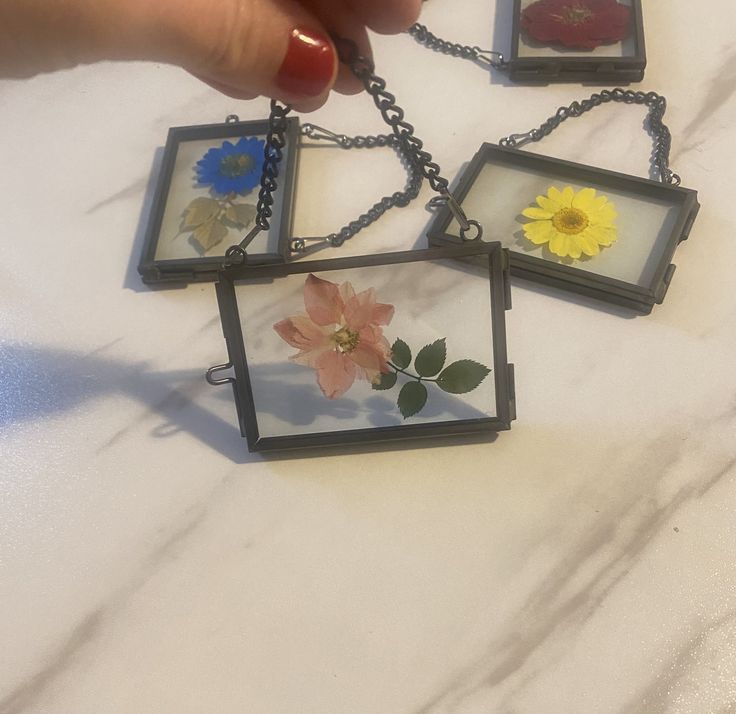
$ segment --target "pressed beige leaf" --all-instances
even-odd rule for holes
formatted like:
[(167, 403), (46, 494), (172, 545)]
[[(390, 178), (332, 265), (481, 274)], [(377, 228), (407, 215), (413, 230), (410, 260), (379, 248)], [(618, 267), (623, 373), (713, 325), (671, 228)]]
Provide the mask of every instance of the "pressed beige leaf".
[(239, 228), (244, 228), (253, 222), (256, 216), (257, 211), (255, 206), (251, 204), (231, 204), (227, 209), (226, 214), (225, 214), (228, 221), (229, 221)]
[(183, 213), (182, 230), (193, 229), (206, 223), (214, 219), (217, 215), (220, 209), (218, 202), (211, 198), (201, 197), (193, 200), (185, 209)]
[(203, 254), (208, 251), (221, 242), (227, 235), (229, 231), (224, 225), (214, 218), (199, 226), (194, 230), (193, 235), (194, 240), (200, 245)]

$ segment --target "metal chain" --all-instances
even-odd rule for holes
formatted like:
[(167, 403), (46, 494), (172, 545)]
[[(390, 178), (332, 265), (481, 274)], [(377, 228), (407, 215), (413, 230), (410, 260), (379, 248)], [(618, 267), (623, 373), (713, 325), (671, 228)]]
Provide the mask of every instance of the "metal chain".
[[(397, 105), (395, 96), (387, 91), (385, 80), (375, 74), (373, 62), (369, 59), (360, 55), (357, 46), (353, 41), (337, 38), (335, 41), (341, 62), (349, 66), (354, 75), (360, 80), (384, 119), (409, 154), (414, 156), (417, 165), (422, 174), (429, 182), (432, 189), (439, 194), (430, 203), (431, 208), (447, 205), (460, 225), (460, 235), (465, 240), (479, 240), (483, 233), (482, 227), (477, 221), (469, 220), (449, 189), (449, 182), (441, 175), (439, 166), (424, 148), (423, 143), (414, 133), (414, 127), (405, 120), (403, 109)], [(472, 228), (475, 235), (469, 237)]]
[(413, 155), (409, 154), (400, 140), (394, 135), (360, 136), (350, 137), (343, 134), (337, 134), (314, 124), (304, 124), (301, 129), (301, 134), (315, 141), (330, 141), (345, 149), (364, 148), (389, 147), (397, 151), (404, 161), (409, 174), (409, 178), (405, 189), (383, 197), (364, 213), (335, 233), (317, 238), (295, 238), (290, 241), (290, 252), (305, 255), (327, 246), (338, 247), (377, 220), (393, 207), (405, 207), (418, 196), (423, 179)]
[(649, 133), (654, 137), (654, 145), (651, 160), (662, 183), (679, 186), (681, 182), (680, 177), (669, 168), (669, 159), (672, 139), (670, 131), (663, 121), (667, 105), (666, 98), (652, 91), (647, 93), (640, 91), (626, 90), (616, 88), (595, 93), (588, 99), (573, 102), (568, 106), (559, 108), (556, 113), (537, 128), (522, 134), (513, 134), (500, 140), (500, 145), (506, 147), (518, 147), (531, 141), (536, 142), (551, 134), (562, 122), (571, 117), (578, 117), (598, 106), (611, 102), (619, 102), (630, 104), (646, 105), (649, 109), (648, 121)]
[(452, 43), (442, 39), (433, 34), (426, 26), (416, 22), (407, 31), (417, 42), (431, 50), (444, 54), (473, 61), (486, 66), (498, 69), (506, 67), (507, 63), (502, 53), (483, 49), (477, 46), (462, 45), (458, 43)]
[[(264, 158), (261, 175), (255, 223), (254, 227), (242, 240), (239, 244), (230, 246), (225, 252), (225, 259), (222, 266), (226, 268), (235, 265), (240, 265), (246, 262), (246, 249), (259, 232), (270, 229), (270, 219), (273, 214), (272, 206), (274, 202), (273, 194), (276, 190), (280, 164), (283, 157), (283, 149), (286, 145), (287, 116), (291, 108), (286, 105), (282, 106), (275, 100), (271, 100), (270, 105), (269, 127), (264, 147)], [(226, 123), (233, 123), (239, 121), (239, 117), (233, 114), (226, 117)]]

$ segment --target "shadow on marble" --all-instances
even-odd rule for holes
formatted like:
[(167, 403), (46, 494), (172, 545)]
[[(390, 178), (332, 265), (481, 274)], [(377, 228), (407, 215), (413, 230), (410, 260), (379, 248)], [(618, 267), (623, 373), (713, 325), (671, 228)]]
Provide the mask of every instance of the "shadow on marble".
[[(80, 409), (93, 401), (119, 394), (136, 400), (146, 408), (146, 415), (135, 414), (128, 423), (116, 429), (98, 449), (97, 454), (102, 453), (119, 443), (150, 414), (159, 420), (147, 433), (155, 439), (167, 439), (181, 433), (188, 434), (236, 464), (245, 464), (264, 460), (275, 461), (423, 448), (470, 443), (489, 443), (496, 440), (496, 433), (463, 438), (451, 437), (426, 441), (415, 440), (388, 444), (312, 450), (308, 449), (279, 454), (250, 454), (238, 428), (231, 389), (216, 390), (215, 395), (232, 409), (232, 421), (226, 420), (199, 404), (213, 388), (207, 384), (202, 373), (189, 370), (166, 372), (151, 371), (145, 363), (131, 363), (101, 356), (102, 352), (116, 344), (117, 340), (90, 353), (84, 353), (19, 344), (0, 344), (0, 430), (18, 423), (35, 421)], [(384, 404), (372, 404), (375, 409), (383, 408)]]
[[(88, 354), (12, 343), (0, 345), (0, 429), (6, 428), (15, 423), (34, 421), (63, 414), (82, 407), (87, 403), (115, 395), (122, 395), (136, 400), (146, 407), (148, 413), (159, 418), (159, 422), (148, 433), (155, 438), (166, 439), (182, 432), (188, 433), (235, 463), (245, 463), (259, 459), (248, 454), (245, 442), (240, 435), (233, 406), (233, 419), (230, 423), (196, 402), (210, 389), (204, 379), (203, 373), (190, 371), (152, 372), (145, 363), (131, 363), (101, 356), (102, 351), (111, 347), (113, 343)], [(97, 451), (101, 453), (115, 445), (140, 424), (142, 417), (137, 413), (129, 424), (117, 429)]]

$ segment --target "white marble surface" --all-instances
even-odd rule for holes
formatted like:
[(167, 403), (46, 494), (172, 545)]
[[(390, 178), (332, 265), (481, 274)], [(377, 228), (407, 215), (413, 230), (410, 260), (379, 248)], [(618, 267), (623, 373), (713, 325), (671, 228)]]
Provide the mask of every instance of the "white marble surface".
[[(231, 102), (174, 68), (150, 65), (102, 65), (1, 85), (3, 128), (0, 137), (3, 254), (0, 263), (0, 712), (4, 714), (230, 713), (271, 714), (732, 714), (736, 711), (736, 321), (734, 204), (736, 48), (727, 0), (649, 2), (645, 9), (650, 66), (643, 86), (668, 96), (674, 167), (704, 204), (690, 240), (676, 254), (678, 269), (666, 302), (642, 318), (516, 284), (509, 322), (509, 352), (516, 365), (519, 420), (493, 444), (271, 460), (247, 455), (229, 393), (206, 386), (202, 372), (226, 354), (210, 284), (166, 292), (143, 289), (134, 270), (150, 198), (152, 162), (169, 126), (215, 121), (234, 111), (246, 119), (264, 116), (266, 102)], [(376, 39), (377, 65), (447, 175), (452, 177), (483, 141), (535, 126), (561, 105), (590, 91), (570, 84), (543, 89), (510, 87), (467, 62), (429, 53), (406, 36)], [(651, 143), (641, 129), (643, 109), (607, 107), (567, 125), (533, 150), (645, 175)], [(329, 230), (403, 175), (390, 157), (362, 155), (346, 166), (365, 182), (365, 193), (346, 191), (341, 157), (325, 149), (323, 160), (305, 164), (297, 224), (302, 230)], [(495, 20), (492, 3), (481, 0), (431, 0), (423, 17), (437, 33), (487, 47)], [(419, 203), (394, 213), (349, 245), (353, 253), (418, 246), (430, 216)], [(311, 118), (336, 130), (368, 133), (383, 129), (367, 97), (337, 98)], [(500, 22), (495, 46), (505, 50)]]

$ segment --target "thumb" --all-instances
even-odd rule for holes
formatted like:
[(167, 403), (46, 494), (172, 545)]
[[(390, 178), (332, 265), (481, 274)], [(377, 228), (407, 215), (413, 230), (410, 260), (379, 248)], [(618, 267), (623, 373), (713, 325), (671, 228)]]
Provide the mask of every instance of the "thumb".
[(261, 95), (277, 98), (292, 104), (299, 110), (308, 111), (323, 105), (335, 82), (338, 70), (337, 52), (322, 23), (301, 4), (292, 0), (190, 0), (185, 3), (171, 2), (179, 27), (185, 27), (180, 48), (182, 55), (177, 62), (193, 74), (229, 96), (246, 99)]

